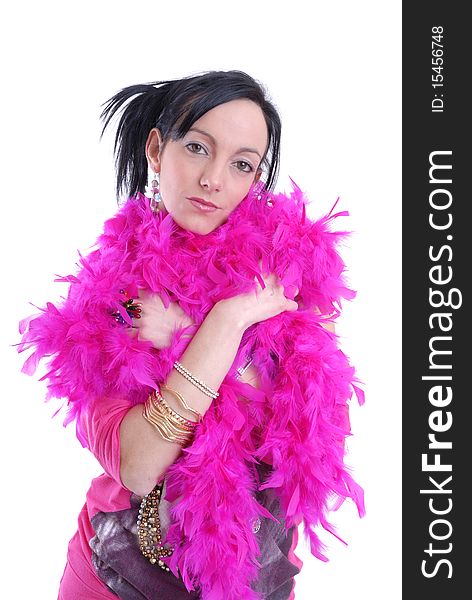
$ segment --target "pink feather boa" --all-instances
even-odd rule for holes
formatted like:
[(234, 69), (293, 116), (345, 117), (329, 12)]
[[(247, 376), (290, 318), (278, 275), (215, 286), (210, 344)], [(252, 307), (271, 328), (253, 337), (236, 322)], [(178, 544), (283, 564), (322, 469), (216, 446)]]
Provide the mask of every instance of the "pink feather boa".
[[(256, 517), (273, 517), (254, 499), (255, 483), (250, 466), (264, 457), (274, 468), (260, 489), (275, 488), (288, 529), (303, 520), (305, 535), (310, 541), (312, 554), (324, 561), (323, 546), (314, 530), (319, 525), (334, 533), (327, 520), (328, 500), (352, 498), (361, 516), (364, 512), (362, 489), (354, 482), (344, 464), (344, 438), (349, 433), (345, 417), (346, 404), (354, 390), (362, 403), (362, 393), (355, 385), (354, 369), (338, 346), (336, 336), (320, 326), (320, 320), (335, 311), (338, 315), (342, 299), (354, 298), (343, 279), (344, 266), (335, 245), (345, 232), (330, 232), (330, 220), (345, 213), (330, 214), (313, 223), (306, 216), (306, 198), (293, 182), (293, 193), (257, 196), (260, 191), (254, 187), (221, 227), (204, 236), (181, 229), (169, 215), (153, 214), (144, 195), (129, 199), (115, 217), (107, 221), (97, 248), (81, 261), (80, 273), (59, 280), (71, 282), (67, 299), (58, 308), (49, 302), (41, 314), (22, 321), (20, 350), (35, 349), (22, 369), (31, 375), (42, 357), (49, 357), (48, 397), (68, 398), (68, 422), (73, 420), (95, 400), (105, 402), (107, 397), (126, 396), (134, 403), (143, 402), (151, 390), (164, 381), (190, 340), (182, 334), (196, 331), (216, 301), (254, 289), (261, 259), (263, 272), (277, 272), (290, 298), (298, 286), (302, 304), (297, 312), (286, 312), (250, 327), (244, 334), (237, 356), (220, 389), (220, 396), (206, 413), (193, 443), (167, 471), (167, 500), (181, 499), (172, 510), (172, 522), (166, 541), (176, 547), (168, 563), (176, 576), (179, 572), (188, 590), (200, 589), (204, 600), (239, 599), (253, 600), (260, 596), (249, 586), (257, 576), (259, 547), (251, 524)], [(133, 338), (109, 314), (121, 309), (118, 292), (123, 287), (133, 296), (139, 287), (160, 293), (166, 306), (173, 299), (192, 317), (196, 325), (176, 331), (169, 348), (157, 350), (148, 342)], [(250, 351), (260, 374), (261, 386), (258, 390), (236, 379), (236, 370)], [(77, 436), (84, 443), (79, 424)], [(257, 430), (264, 431), (259, 440)]]

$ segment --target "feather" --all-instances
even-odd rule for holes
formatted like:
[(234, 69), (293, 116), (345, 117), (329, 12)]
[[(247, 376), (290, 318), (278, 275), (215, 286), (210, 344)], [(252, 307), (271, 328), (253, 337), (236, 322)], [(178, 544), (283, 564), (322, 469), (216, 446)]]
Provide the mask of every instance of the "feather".
[[(257, 280), (263, 287), (262, 273), (277, 272), (290, 298), (298, 288), (304, 310), (283, 313), (246, 329), (235, 361), (220, 388), (220, 394), (199, 425), (194, 441), (166, 473), (167, 500), (174, 501), (166, 542), (174, 546), (174, 554), (165, 561), (176, 576), (181, 576), (188, 590), (199, 589), (204, 600), (259, 599), (251, 585), (258, 573), (260, 548), (251, 526), (255, 518), (275, 518), (256, 500), (255, 493), (272, 490), (278, 498), (287, 530), (302, 521), (312, 554), (323, 561), (327, 560), (316, 530), (321, 527), (339, 537), (326, 518), (331, 503), (337, 506), (348, 497), (356, 504), (360, 515), (365, 514), (363, 492), (345, 467), (342, 441), (346, 435), (346, 405), (354, 392), (362, 405), (364, 396), (352, 366), (338, 346), (338, 338), (319, 325), (323, 315), (338, 316), (342, 301), (355, 297), (344, 281), (344, 264), (335, 246), (348, 233), (329, 230), (333, 221), (347, 212), (330, 213), (314, 222), (306, 218), (307, 198), (293, 181), (291, 194), (265, 194), (262, 201), (252, 189), (224, 224), (205, 236), (184, 230), (173, 221), (171, 215), (153, 214), (144, 195), (129, 199), (115, 216), (108, 220), (94, 250), (86, 257), (80, 256), (79, 274), (60, 278), (70, 284), (67, 298), (56, 306), (50, 302), (39, 313), (21, 322), (19, 351), (32, 351), (22, 370), (31, 374), (41, 359), (48, 360), (47, 396), (68, 399), (67, 423), (76, 420), (91, 403), (122, 395), (137, 405), (166, 378), (188, 343), (181, 331), (176, 331), (170, 347), (157, 350), (148, 342), (130, 336), (111, 314), (119, 310), (121, 288), (135, 296), (141, 287), (160, 293), (167, 307), (172, 296), (198, 327), (217, 301), (255, 289)], [(261, 387), (257, 390), (237, 380), (235, 371), (249, 351), (260, 374)], [(265, 481), (256, 481), (253, 466), (267, 456), (273, 467)], [(85, 437), (77, 424), (77, 437), (83, 442)]]

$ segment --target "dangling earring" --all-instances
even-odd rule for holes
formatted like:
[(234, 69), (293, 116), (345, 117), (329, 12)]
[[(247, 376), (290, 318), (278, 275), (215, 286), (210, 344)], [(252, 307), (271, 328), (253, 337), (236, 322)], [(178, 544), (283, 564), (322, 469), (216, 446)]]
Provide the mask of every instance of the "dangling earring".
[(156, 172), (149, 185), (150, 186), (146, 186), (146, 195), (150, 200), (150, 206), (153, 212), (156, 213), (160, 210), (160, 204), (162, 200), (159, 189), (159, 176)]
[(252, 188), (252, 192), (259, 202), (260, 201), (264, 199), (265, 199), (265, 194), (266, 196), (267, 190), (265, 188), (264, 183), (260, 180), (259, 180), (253, 184)]

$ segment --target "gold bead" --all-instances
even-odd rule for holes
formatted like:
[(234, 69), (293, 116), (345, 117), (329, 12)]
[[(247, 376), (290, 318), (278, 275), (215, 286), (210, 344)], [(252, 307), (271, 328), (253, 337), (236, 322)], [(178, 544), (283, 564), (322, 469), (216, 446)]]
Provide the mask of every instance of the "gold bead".
[(161, 538), (160, 521), (158, 512), (158, 508), (161, 494), (161, 488), (157, 485), (154, 490), (144, 497), (142, 501), (137, 520), (138, 536), (140, 550), (143, 556), (149, 560), (151, 564), (157, 564), (164, 570), (169, 571), (169, 569), (161, 559), (166, 556), (172, 556), (173, 549), (164, 548), (161, 543)]

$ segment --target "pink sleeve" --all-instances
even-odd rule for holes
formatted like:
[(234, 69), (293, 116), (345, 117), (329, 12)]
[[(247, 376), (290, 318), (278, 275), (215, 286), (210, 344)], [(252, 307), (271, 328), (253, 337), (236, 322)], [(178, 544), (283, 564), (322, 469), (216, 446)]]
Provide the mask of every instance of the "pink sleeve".
[(82, 414), (80, 418), (87, 445), (107, 474), (120, 485), (123, 485), (120, 478), (120, 438), (119, 431), (121, 423), (127, 412), (132, 406), (128, 401), (122, 400), (111, 401), (110, 400), (100, 402), (96, 402), (90, 405)]

